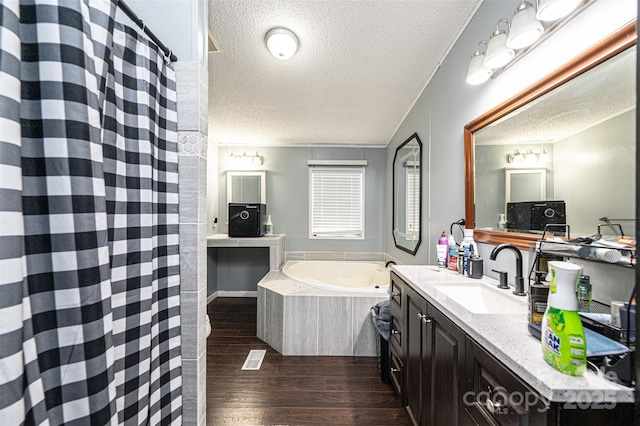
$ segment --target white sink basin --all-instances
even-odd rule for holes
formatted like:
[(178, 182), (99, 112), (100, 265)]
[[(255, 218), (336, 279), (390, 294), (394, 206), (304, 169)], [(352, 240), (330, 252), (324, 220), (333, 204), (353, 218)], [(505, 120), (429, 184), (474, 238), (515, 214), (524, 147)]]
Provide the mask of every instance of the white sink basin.
[(482, 286), (474, 286), (463, 285), (459, 286), (436, 286), (435, 288), (442, 294), (471, 312), (477, 314), (499, 314), (522, 313), (527, 307), (514, 301), (513, 301), (497, 292)]

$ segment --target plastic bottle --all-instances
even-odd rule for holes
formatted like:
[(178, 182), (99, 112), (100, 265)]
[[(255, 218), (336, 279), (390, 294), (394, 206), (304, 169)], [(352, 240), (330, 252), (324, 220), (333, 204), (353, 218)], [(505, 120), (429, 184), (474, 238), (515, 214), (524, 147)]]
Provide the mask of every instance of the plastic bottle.
[(437, 263), (438, 267), (443, 267), (441, 268), (447, 267), (448, 261), (447, 263), (448, 257), (448, 240), (445, 231), (442, 231), (441, 235), (438, 241), (436, 249), (437, 257)]
[(453, 236), (454, 235), (449, 235), (448, 240), (448, 256), (447, 261), (448, 269), (455, 271), (457, 270), (457, 257), (458, 247)]
[(501, 230), (505, 230), (506, 228), (506, 222), (505, 215), (504, 213), (500, 213), (499, 216), (498, 225), (498, 229)]
[(273, 233), (273, 224), (271, 219), (271, 215), (267, 215), (267, 220), (264, 226), (265, 226), (265, 235), (272, 235)]
[(590, 283), (590, 277), (587, 275), (580, 275), (578, 279), (577, 291), (578, 309), (581, 312), (591, 312), (592, 298), (592, 286)]
[(552, 261), (548, 262), (550, 286), (548, 300), (548, 305), (542, 320), (542, 350), (545, 361), (560, 372), (574, 376), (582, 376), (586, 370), (587, 362), (586, 342), (583, 325), (578, 310), (578, 305), (575, 291), (577, 278), (582, 270), (581, 266), (568, 262)]
[(468, 268), (468, 259), (473, 257), (474, 253), (478, 253), (478, 249), (476, 244), (473, 238), (473, 234), (474, 230), (472, 229), (464, 229), (464, 237), (460, 245), (460, 246), (464, 251), (463, 268), (464, 268), (463, 272), (467, 272)]

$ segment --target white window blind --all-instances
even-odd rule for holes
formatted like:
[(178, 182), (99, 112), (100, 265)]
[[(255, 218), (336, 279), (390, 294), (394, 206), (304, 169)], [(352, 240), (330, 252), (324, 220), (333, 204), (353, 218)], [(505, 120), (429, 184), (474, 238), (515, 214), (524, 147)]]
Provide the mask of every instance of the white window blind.
[(408, 240), (417, 239), (420, 225), (420, 195), (420, 180), (420, 168), (406, 168), (406, 180), (407, 184), (406, 189), (406, 198), (407, 202), (406, 207), (406, 234)]
[(332, 238), (336, 239), (351, 238), (360, 239), (364, 238), (364, 167), (351, 167), (347, 168), (331, 167), (310, 167), (310, 238)]

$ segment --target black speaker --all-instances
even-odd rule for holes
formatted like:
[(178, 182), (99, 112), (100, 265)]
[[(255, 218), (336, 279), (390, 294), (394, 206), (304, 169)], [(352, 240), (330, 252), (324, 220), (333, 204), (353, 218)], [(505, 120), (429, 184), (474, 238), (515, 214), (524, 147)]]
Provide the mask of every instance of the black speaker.
[(266, 214), (266, 204), (230, 203), (228, 212), (229, 232), (228, 230), (229, 237), (260, 237), (264, 235), (264, 226)]

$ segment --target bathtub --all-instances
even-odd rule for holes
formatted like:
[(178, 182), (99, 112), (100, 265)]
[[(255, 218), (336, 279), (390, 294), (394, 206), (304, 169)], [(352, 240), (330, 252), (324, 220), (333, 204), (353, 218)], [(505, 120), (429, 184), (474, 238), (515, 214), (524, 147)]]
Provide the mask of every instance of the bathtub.
[(381, 262), (334, 261), (289, 261), (282, 267), (282, 272), (291, 279), (317, 287), (333, 290), (353, 292), (353, 291), (377, 294), (385, 293), (390, 283), (390, 270)]
[(384, 300), (389, 300), (390, 271), (380, 262), (344, 261), (288, 261), (281, 270), (270, 271), (258, 284), (257, 299), (257, 336), (283, 355), (321, 356), (377, 356), (376, 332), (371, 319), (371, 307)]

